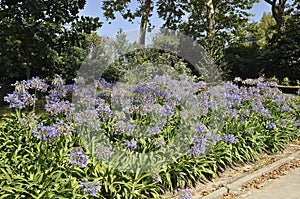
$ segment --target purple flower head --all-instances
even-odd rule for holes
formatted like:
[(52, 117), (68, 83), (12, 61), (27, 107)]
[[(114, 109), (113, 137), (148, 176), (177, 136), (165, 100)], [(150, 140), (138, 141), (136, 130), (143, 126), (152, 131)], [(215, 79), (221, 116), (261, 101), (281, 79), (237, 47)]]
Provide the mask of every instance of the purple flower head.
[(235, 136), (232, 134), (226, 134), (224, 137), (224, 139), (225, 143), (230, 144), (235, 144), (237, 142)]
[(50, 113), (52, 115), (56, 116), (62, 114), (67, 115), (73, 112), (74, 110), (74, 105), (68, 101), (66, 100), (52, 100), (51, 97), (47, 96), (46, 97), (46, 101), (45, 108), (46, 112)]
[(84, 126), (90, 128), (94, 130), (98, 130), (101, 129), (102, 123), (99, 119), (99, 118), (98, 114), (96, 110), (91, 110), (88, 109), (72, 114), (72, 118), (76, 125), (80, 126)]
[(238, 113), (237, 109), (229, 109), (228, 112), (231, 117), (234, 118), (238, 115)]
[(294, 125), (296, 128), (300, 126), (300, 120), (296, 120), (294, 124)]
[(97, 181), (90, 183), (92, 182), (87, 182), (89, 181), (85, 178), (84, 177), (83, 181), (79, 182), (79, 186), (83, 187), (83, 193), (86, 194), (94, 196), (96, 196), (96, 195), (101, 189), (100, 185), (99, 187), (99, 182)]
[(207, 141), (204, 135), (200, 136), (195, 136), (193, 139), (192, 137), (193, 145), (189, 151), (189, 156), (192, 157), (197, 157), (203, 155), (206, 151), (206, 145)]
[(185, 190), (181, 191), (179, 187), (178, 192), (182, 192), (180, 194), (180, 199), (191, 199), (191, 194), (189, 189), (187, 187)]
[(283, 104), (281, 108), (281, 111), (284, 112), (290, 112), (291, 111), (291, 107), (285, 104)]
[(131, 122), (130, 122), (128, 123), (127, 124), (125, 129), (126, 131), (127, 132), (131, 133), (137, 128), (135, 124)]
[(130, 134), (135, 131), (136, 127), (137, 128), (135, 124), (130, 121), (127, 122), (126, 120), (126, 122), (122, 120), (118, 120), (120, 121), (117, 121), (115, 125), (113, 126), (114, 130), (122, 134)]
[(220, 140), (221, 142), (221, 135), (219, 134), (218, 133), (215, 137), (215, 141), (218, 143)]
[(50, 143), (56, 139), (60, 136), (60, 134), (55, 126), (44, 126), (44, 124), (40, 124), (32, 130), (33, 134), (39, 139), (46, 142)]
[(287, 120), (284, 119), (280, 120), (280, 122), (281, 126), (285, 127), (286, 125), (286, 121)]
[(55, 127), (55, 128), (60, 135), (61, 136), (71, 136), (75, 131), (74, 127), (74, 123), (73, 123), (69, 121), (67, 122), (63, 120), (58, 120), (54, 125), (53, 123), (53, 127)]
[(192, 125), (192, 129), (198, 133), (200, 134), (204, 132), (205, 130), (205, 125), (203, 123), (199, 122), (199, 123)]
[(252, 107), (254, 111), (255, 112), (259, 114), (260, 114), (268, 119), (272, 118), (271, 117), (270, 113), (269, 113), (268, 109), (267, 109), (262, 105), (261, 101), (257, 101), (255, 105), (253, 106)]
[(45, 92), (46, 92), (48, 88), (48, 84), (44, 81), (46, 80), (41, 79), (38, 77), (33, 77), (33, 78), (27, 81), (28, 86), (30, 89), (34, 89), (38, 91)]
[(272, 122), (268, 121), (267, 120), (266, 125), (269, 129), (275, 130), (276, 128), (276, 124)]
[(87, 165), (88, 161), (88, 156), (84, 154), (82, 148), (78, 147), (73, 147), (75, 148), (72, 148), (69, 154), (69, 161), (73, 166), (84, 167)]
[(102, 88), (107, 89), (111, 89), (112, 88), (112, 84), (108, 82), (103, 78), (100, 78), (99, 83), (101, 84)]
[(15, 90), (12, 94), (8, 94), (8, 95), (4, 97), (4, 101), (10, 104), (10, 108), (14, 108), (21, 109), (25, 108), (27, 106), (33, 106), (33, 105), (37, 100), (37, 99), (34, 94), (27, 93), (29, 92), (27, 91), (17, 91)]
[(173, 113), (173, 108), (169, 105), (167, 103), (165, 107), (166, 111), (168, 117), (172, 116), (174, 112)]
[(57, 76), (52, 80), (51, 84), (55, 87), (58, 88), (62, 88), (60, 87), (64, 86), (65, 82), (62, 78), (61, 76)]
[(68, 84), (66, 87), (67, 92), (69, 93), (73, 91), (74, 89), (74, 84)]
[(52, 84), (51, 82), (53, 88), (49, 91), (50, 95), (55, 96), (61, 98), (62, 98), (66, 97), (68, 92), (68, 88), (65, 84), (64, 80), (59, 76), (57, 76), (52, 80)]
[(208, 131), (205, 136), (207, 138), (211, 138), (212, 136), (212, 132)]
[(112, 112), (109, 106), (107, 105), (101, 105), (103, 106), (99, 107), (96, 109), (98, 113), (100, 118), (104, 118), (107, 119), (112, 117)]
[(249, 117), (250, 115), (250, 110), (249, 109), (245, 109), (243, 112), (244, 116)]
[(4, 101), (8, 103), (9, 103), (9, 107), (12, 108), (22, 109), (25, 108), (25, 103), (21, 100), (20, 99), (18, 94), (15, 90), (12, 94), (8, 94), (8, 95), (4, 97)]
[(152, 127), (148, 126), (147, 129), (147, 134), (150, 135), (157, 135), (160, 131), (159, 127), (156, 126)]
[(136, 142), (133, 138), (131, 141), (125, 140), (122, 144), (122, 146), (126, 147), (127, 149), (132, 151), (133, 150), (137, 148)]
[(15, 84), (13, 84), (11, 85), (15, 87), (15, 91), (18, 92), (22, 93), (27, 92), (28, 92), (29, 86), (27, 81), (24, 80), (20, 82), (18, 81), (16, 81)]

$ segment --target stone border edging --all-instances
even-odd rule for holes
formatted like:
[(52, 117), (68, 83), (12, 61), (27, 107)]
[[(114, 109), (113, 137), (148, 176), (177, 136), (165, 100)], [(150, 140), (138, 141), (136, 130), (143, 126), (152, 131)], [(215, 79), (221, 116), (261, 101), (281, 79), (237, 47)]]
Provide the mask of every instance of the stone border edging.
[(264, 173), (268, 173), (278, 168), (284, 164), (289, 162), (293, 159), (300, 157), (300, 151), (298, 151), (294, 153), (285, 158), (279, 160), (269, 165), (264, 168), (258, 170), (236, 181), (229, 184), (225, 187), (223, 187), (213, 192), (212, 192), (208, 195), (203, 197), (202, 195), (194, 196), (192, 196), (192, 199), (218, 199), (224, 196), (224, 194), (231, 193), (238, 190), (240, 188), (245, 184), (253, 180), (258, 178), (264, 174)]

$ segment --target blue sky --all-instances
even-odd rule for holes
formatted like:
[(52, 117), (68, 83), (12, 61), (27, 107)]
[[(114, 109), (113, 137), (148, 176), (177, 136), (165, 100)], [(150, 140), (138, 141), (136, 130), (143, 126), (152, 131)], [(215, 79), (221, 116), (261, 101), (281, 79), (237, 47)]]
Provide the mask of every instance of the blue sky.
[[(136, 30), (139, 28), (139, 24), (136, 22), (132, 24), (123, 19), (120, 15), (117, 15), (115, 20), (111, 21), (111, 25), (106, 22), (105, 22), (101, 28), (97, 31), (99, 35), (113, 37), (117, 32), (121, 27), (125, 32), (127, 32), (131, 30)], [(100, 17), (100, 21), (105, 21), (105, 19), (101, 10), (101, 0), (87, 0), (87, 3), (84, 9), (79, 13), (82, 15), (90, 16), (95, 17)], [(253, 20), (258, 21), (262, 16), (264, 12), (268, 12), (272, 11), (270, 5), (261, 0), (261, 2), (255, 4), (251, 11), (254, 15)], [(162, 24), (162, 21), (160, 20), (154, 15), (151, 19), (151, 22), (158, 27)]]

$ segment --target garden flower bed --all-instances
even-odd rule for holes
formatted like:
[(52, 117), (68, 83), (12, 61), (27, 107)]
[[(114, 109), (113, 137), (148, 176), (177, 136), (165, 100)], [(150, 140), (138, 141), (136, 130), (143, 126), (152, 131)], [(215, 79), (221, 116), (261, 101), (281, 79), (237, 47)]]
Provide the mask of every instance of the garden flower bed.
[(300, 115), (300, 96), (286, 95), (276, 88), (272, 82), (266, 82), (262, 79), (246, 80), (254, 86), (244, 87), (228, 82), (217, 85), (209, 85), (185, 76), (178, 80), (167, 76), (157, 76), (152, 81), (140, 83), (136, 85), (119, 83), (111, 84), (102, 79), (90, 85), (78, 78), (73, 86), (67, 86), (61, 78), (57, 76), (50, 84), (37, 77), (32, 79), (14, 83), (15, 91), (6, 95), (4, 99), (11, 107), (11, 115), (4, 118), (0, 125), (0, 192), (1, 198), (158, 198), (167, 191), (177, 193), (179, 198), (190, 198), (190, 188), (205, 180), (215, 178), (218, 173), (235, 163), (253, 162), (259, 159), (262, 153), (271, 154), (283, 150), (286, 144), (299, 137)]

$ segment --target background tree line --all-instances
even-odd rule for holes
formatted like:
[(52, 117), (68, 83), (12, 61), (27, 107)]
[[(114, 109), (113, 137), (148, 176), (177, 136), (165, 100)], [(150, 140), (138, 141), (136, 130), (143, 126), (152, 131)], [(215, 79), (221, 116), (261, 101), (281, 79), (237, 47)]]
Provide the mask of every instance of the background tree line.
[[(179, 31), (191, 37), (201, 44), (213, 58), (225, 78), (232, 79), (237, 76), (244, 78), (253, 78), (263, 75), (267, 77), (275, 77), (282, 81), (287, 76), (293, 85), (299, 83), (300, 69), (300, 46), (299, 42), (300, 18), (300, 0), (289, 1), (283, 0), (263, 0), (270, 5), (271, 13), (265, 13), (259, 22), (251, 22), (249, 11), (258, 0), (235, 1), (215, 0), (198, 1), (194, 0), (139, 0), (135, 1), (127, 0), (103, 0), (101, 9), (105, 12), (102, 20), (114, 20), (117, 12), (121, 14), (123, 18), (129, 21), (140, 19), (140, 36), (138, 45), (142, 48), (145, 44), (145, 39), (148, 29), (152, 28), (151, 17), (155, 12), (164, 22), (164, 27), (172, 30)], [(56, 1), (40, 0), (0, 0), (0, 51), (1, 77), (0, 81), (2, 84), (35, 76), (50, 78), (58, 73), (71, 82), (78, 69), (93, 46), (101, 44), (105, 51), (105, 41), (94, 33), (102, 24), (99, 18), (85, 17), (79, 17), (78, 13), (86, 4), (85, 0)], [(105, 74), (113, 80), (122, 69), (120, 61)], [(172, 62), (183, 61), (173, 55), (167, 59)], [(120, 31), (119, 36), (125, 46), (126, 40)], [(129, 55), (127, 61), (133, 56), (141, 57), (140, 62), (144, 59), (142, 55)]]

